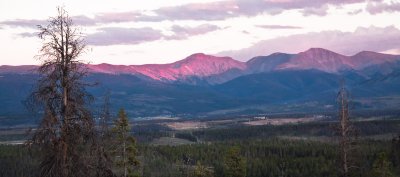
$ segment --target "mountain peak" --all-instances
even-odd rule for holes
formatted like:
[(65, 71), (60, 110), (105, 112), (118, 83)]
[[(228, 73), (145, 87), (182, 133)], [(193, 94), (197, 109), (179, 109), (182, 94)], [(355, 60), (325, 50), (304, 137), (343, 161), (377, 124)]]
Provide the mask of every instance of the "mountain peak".
[(362, 51), (352, 56), (353, 57), (375, 57), (384, 55), (389, 56), (393, 56), (389, 54), (384, 54), (371, 51)]
[(191, 58), (196, 57), (194, 58), (201, 57), (209, 56), (211, 55), (207, 55), (203, 53), (195, 53), (191, 55), (186, 58)]
[(209, 55), (207, 55), (203, 53), (197, 53), (193, 54), (189, 56), (182, 60), (176, 62), (174, 63), (178, 63), (188, 61), (193, 61), (197, 60), (195, 61), (199, 60), (201, 62), (203, 60), (212, 60), (217, 59), (217, 57)]
[(239, 62), (229, 57), (220, 57), (209, 55), (202, 53), (196, 53), (189, 56), (182, 60), (175, 62), (176, 63), (180, 63), (189, 61), (194, 62), (192, 61), (203, 62), (211, 62), (219, 60), (222, 61), (226, 61), (231, 60), (237, 62)]
[(287, 62), (277, 67), (277, 69), (288, 69), (299, 70), (316, 69), (331, 73), (337, 72), (341, 70), (349, 68), (348, 57), (322, 48), (311, 48), (306, 51), (299, 53), (293, 57)]
[[(334, 52), (323, 48), (311, 48), (303, 52), (298, 53), (300, 54), (304, 53), (302, 54), (318, 53), (321, 54), (325, 53), (336, 54), (338, 54)], [(339, 53), (338, 55), (340, 55)]]

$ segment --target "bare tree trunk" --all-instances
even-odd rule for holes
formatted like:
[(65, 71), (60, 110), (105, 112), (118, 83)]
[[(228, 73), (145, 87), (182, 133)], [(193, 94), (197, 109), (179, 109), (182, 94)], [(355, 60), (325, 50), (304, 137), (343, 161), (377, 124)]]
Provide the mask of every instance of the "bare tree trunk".
[(351, 145), (351, 138), (352, 128), (350, 124), (349, 115), (348, 93), (344, 85), (344, 81), (343, 83), (342, 81), (340, 90), (338, 94), (339, 109), (340, 127), (339, 125), (340, 143), (340, 159), (342, 176), (344, 177), (348, 177), (349, 175), (350, 163), (349, 155), (350, 157)]

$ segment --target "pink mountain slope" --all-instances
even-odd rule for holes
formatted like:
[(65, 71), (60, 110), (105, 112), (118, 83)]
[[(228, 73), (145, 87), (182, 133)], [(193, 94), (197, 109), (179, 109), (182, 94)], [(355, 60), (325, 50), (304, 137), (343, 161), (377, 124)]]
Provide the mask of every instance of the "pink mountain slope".
[(198, 53), (199, 54), (194, 54), (182, 60), (173, 63), (167, 64), (158, 64), (136, 65), (125, 66), (121, 65), (111, 65), (107, 64), (93, 65), (89, 65), (89, 69), (94, 72), (118, 74), (124, 73), (127, 74), (141, 74), (149, 77), (156, 80), (177, 80), (182, 78), (194, 76), (201, 77), (205, 77), (220, 74), (232, 69), (246, 70), (246, 64), (235, 60), (229, 57), (217, 57), (209, 55)]

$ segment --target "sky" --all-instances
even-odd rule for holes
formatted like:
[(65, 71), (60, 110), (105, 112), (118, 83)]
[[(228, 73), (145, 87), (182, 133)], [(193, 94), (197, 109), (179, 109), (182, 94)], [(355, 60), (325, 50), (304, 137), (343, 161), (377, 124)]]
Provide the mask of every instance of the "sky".
[(346, 55), (352, 55), (365, 50), (393, 54), (400, 54), (400, 0), (245, 0), (122, 0), (107, 1), (101, 0), (38, 0), (34, 1), (18, 0), (0, 0), (0, 42), (1, 50), (0, 65), (25, 65), (40, 64), (39, 60), (35, 59), (42, 42), (36, 35), (38, 30), (36, 25), (46, 25), (48, 18), (56, 15), (56, 6), (63, 6), (68, 12), (77, 28), (81, 29), (85, 36), (85, 41), (89, 50), (80, 58), (94, 64), (105, 63), (126, 65), (170, 63), (184, 58), (194, 53), (202, 53), (220, 56), (229, 56), (237, 60), (246, 61), (256, 56), (267, 55), (277, 52), (292, 53), (298, 53), (313, 47), (321, 47)]

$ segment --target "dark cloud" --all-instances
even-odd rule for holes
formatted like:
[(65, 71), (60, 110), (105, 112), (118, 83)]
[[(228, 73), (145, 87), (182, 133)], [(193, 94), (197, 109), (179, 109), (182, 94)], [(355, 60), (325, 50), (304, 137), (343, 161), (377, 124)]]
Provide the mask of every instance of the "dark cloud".
[(204, 24), (202, 25), (201, 25), (194, 27), (183, 26), (175, 25), (172, 26), (171, 31), (175, 33), (174, 34), (170, 36), (166, 36), (165, 39), (170, 40), (177, 40), (186, 39), (191, 36), (193, 36), (205, 34), (210, 32), (215, 31), (220, 29), (218, 26), (209, 24)]
[(400, 30), (392, 26), (383, 28), (373, 27), (366, 28), (360, 27), (353, 32), (330, 31), (316, 32), (311, 33), (294, 35), (290, 36), (261, 41), (248, 48), (234, 51), (227, 51), (219, 53), (218, 55), (231, 56), (236, 59), (245, 61), (255, 56), (264, 55), (268, 55), (275, 52), (296, 53), (306, 50), (313, 47), (320, 47), (335, 51), (343, 54), (352, 55), (361, 51), (367, 50), (380, 52), (400, 48)]
[(268, 29), (302, 29), (302, 27), (296, 26), (280, 25), (255, 25), (258, 27)]
[(136, 44), (146, 42), (153, 41), (161, 39), (163, 35), (161, 31), (146, 27), (147, 28), (124, 28), (110, 27), (108, 28), (101, 28), (99, 32), (91, 34), (86, 37), (86, 39), (89, 45), (107, 46), (108, 45), (116, 45), (120, 44), (121, 45)]
[(383, 2), (379, 2), (381, 3), (375, 2), (369, 2), (366, 8), (367, 12), (369, 12), (371, 14), (376, 14), (386, 12), (399, 12), (400, 10), (400, 2), (396, 2), (392, 1), (393, 2), (387, 2), (389, 3)]

